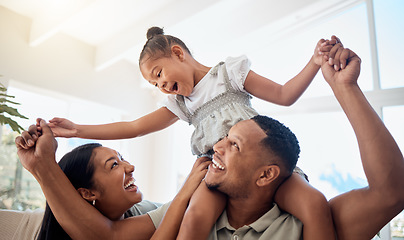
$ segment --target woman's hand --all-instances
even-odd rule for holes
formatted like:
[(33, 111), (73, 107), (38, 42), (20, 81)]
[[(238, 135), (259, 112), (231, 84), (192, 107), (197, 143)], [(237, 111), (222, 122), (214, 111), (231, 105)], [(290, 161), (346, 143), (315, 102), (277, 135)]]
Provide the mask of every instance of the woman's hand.
[(71, 121), (63, 118), (58, 118), (56, 117), (51, 120), (50, 120), (48, 125), (52, 130), (53, 133), (55, 137), (63, 137), (68, 138), (73, 137), (77, 137), (77, 131), (78, 133), (77, 126), (77, 125)]
[(56, 163), (55, 160), (55, 154), (57, 147), (57, 142), (55, 139), (51, 130), (43, 119), (37, 119), (39, 126), (35, 125), (31, 125), (27, 131), (25, 131), (19, 136), (15, 139), (15, 143), (17, 147), (17, 153), (22, 164), (22, 165), (38, 179), (38, 174), (37, 176), (36, 171), (41, 169), (45, 169), (45, 173), (49, 163), (52, 162)]

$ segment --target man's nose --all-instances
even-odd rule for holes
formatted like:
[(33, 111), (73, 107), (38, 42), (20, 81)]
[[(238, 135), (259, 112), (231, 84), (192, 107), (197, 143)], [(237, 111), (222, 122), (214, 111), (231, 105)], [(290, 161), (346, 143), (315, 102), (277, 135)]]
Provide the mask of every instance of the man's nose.
[(222, 139), (216, 143), (213, 147), (214, 152), (217, 152), (222, 153), (222, 152), (224, 148), (226, 138), (224, 138)]
[(125, 165), (125, 171), (126, 173), (130, 173), (134, 172), (135, 168), (134, 165), (132, 165), (128, 163)]

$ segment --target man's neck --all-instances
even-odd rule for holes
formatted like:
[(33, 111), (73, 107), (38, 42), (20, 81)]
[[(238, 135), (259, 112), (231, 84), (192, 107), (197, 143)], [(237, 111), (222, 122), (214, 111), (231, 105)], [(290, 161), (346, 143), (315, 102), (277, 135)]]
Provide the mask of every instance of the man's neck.
[(236, 229), (237, 229), (245, 225), (249, 225), (257, 220), (266, 213), (273, 207), (273, 199), (269, 198), (252, 199), (248, 198), (249, 199), (229, 199), (226, 208), (228, 220), (230, 225)]

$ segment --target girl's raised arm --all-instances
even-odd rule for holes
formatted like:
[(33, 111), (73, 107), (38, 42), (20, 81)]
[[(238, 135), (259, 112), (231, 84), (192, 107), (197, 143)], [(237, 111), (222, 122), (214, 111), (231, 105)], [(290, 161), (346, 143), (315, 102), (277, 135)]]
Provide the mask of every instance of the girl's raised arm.
[(141, 136), (164, 129), (177, 121), (178, 117), (165, 107), (162, 107), (157, 110), (133, 121), (127, 122), (118, 122), (106, 124), (94, 125), (84, 125), (76, 124), (64, 118), (54, 118), (49, 121), (49, 125), (56, 137), (74, 137), (92, 139), (99, 139), (103, 140), (120, 139), (132, 138)]
[(319, 40), (317, 44), (313, 55), (310, 60), (300, 73), (288, 81), (283, 85), (277, 83), (260, 75), (250, 70), (245, 81), (244, 87), (247, 92), (261, 99), (277, 104), (285, 106), (289, 106), (296, 102), (310, 84), (320, 68), (325, 53), (329, 52), (337, 40), (333, 36), (331, 40), (327, 41), (323, 39)]

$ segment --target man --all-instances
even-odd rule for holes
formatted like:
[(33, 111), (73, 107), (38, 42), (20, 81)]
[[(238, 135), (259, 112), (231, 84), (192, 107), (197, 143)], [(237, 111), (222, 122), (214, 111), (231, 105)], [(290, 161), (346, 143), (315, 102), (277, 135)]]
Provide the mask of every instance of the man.
[(216, 189), (228, 195), (228, 200), (226, 209), (215, 225), (210, 237), (212, 239), (301, 239), (302, 225), (299, 220), (289, 214), (281, 212), (279, 208), (273, 202), (276, 190), (292, 173), (297, 161), (300, 150), (296, 137), (290, 130), (276, 120), (262, 116), (257, 116), (250, 120), (240, 122), (231, 129), (227, 137), (214, 146), (215, 153), (212, 161), (214, 167), (210, 167), (205, 179), (207, 186), (211, 189)]
[[(231, 129), (227, 137), (216, 144), (214, 148), (215, 152), (211, 165), (205, 179), (207, 185), (224, 193), (228, 196), (227, 208), (211, 231), (210, 239), (300, 239), (302, 226), (298, 220), (288, 214), (280, 212), (278, 207), (271, 201), (278, 186), (290, 175), (299, 154), (298, 145), (293, 134), (284, 126), (275, 120), (260, 116), (240, 122)], [(368, 180), (369, 186), (342, 194), (330, 200), (330, 205), (338, 239), (370, 239), (376, 235), (378, 231), (404, 208), (404, 165), (403, 156), (394, 140), (380, 119), (370, 106), (360, 89), (357, 83), (360, 70), (360, 59), (355, 53), (339, 45), (329, 54), (331, 66), (325, 62), (322, 66), (322, 72), (347, 116), (355, 132), (359, 145), (364, 170)], [(159, 222), (158, 210), (150, 214), (154, 222)], [(333, 70), (336, 65), (338, 71)]]
[[(342, 70), (335, 71), (334, 67), (325, 62), (322, 67), (323, 75), (331, 87), (352, 125), (358, 140), (363, 165), (369, 183), (368, 187), (351, 191), (340, 195), (330, 201), (332, 213), (338, 239), (370, 239), (389, 221), (404, 208), (404, 164), (403, 157), (396, 143), (377, 115), (370, 106), (357, 84), (360, 68), (360, 59), (351, 51), (338, 44), (330, 53), (331, 63)], [(262, 130), (260, 123), (262, 119), (241, 121), (231, 129), (228, 137), (219, 142), (215, 147), (214, 165), (219, 166), (225, 170), (217, 170), (212, 164), (205, 180), (208, 185), (226, 193), (229, 197), (226, 211), (221, 217), (212, 232), (211, 237), (215, 239), (229, 239), (229, 235), (235, 239), (267, 239), (270, 233), (272, 239), (300, 239), (301, 226), (297, 220), (291, 216), (280, 212), (268, 199), (272, 199), (277, 186), (291, 173), (284, 161), (285, 156), (282, 156), (272, 143), (270, 150), (261, 143), (267, 134), (271, 137), (271, 131)], [(42, 143), (30, 149), (19, 148), (18, 153), (23, 164), (40, 182), (42, 177), (49, 175), (47, 166), (40, 161), (54, 155), (54, 148), (47, 148), (55, 142), (50, 131), (44, 131)], [(61, 200), (53, 204), (62, 204), (64, 192), (53, 185), (54, 192), (49, 190), (52, 182), (41, 182), (45, 194)], [(68, 224), (60, 224), (65, 228), (80, 230), (80, 217), (76, 222)], [(266, 223), (269, 217), (269, 226), (261, 226), (262, 217)], [(19, 136), (15, 143), (20, 143), (23, 139)], [(45, 123), (41, 121), (41, 128), (47, 128)], [(59, 188), (67, 188), (66, 184)], [(82, 204), (83, 208), (90, 207)]]

